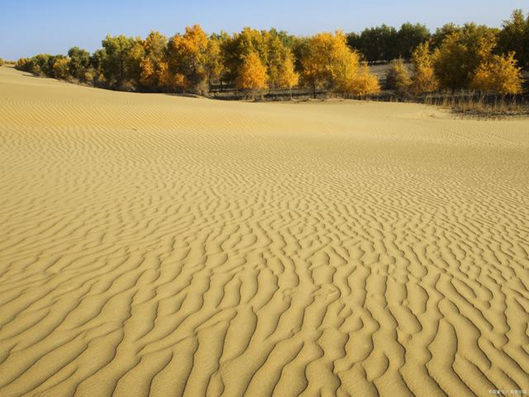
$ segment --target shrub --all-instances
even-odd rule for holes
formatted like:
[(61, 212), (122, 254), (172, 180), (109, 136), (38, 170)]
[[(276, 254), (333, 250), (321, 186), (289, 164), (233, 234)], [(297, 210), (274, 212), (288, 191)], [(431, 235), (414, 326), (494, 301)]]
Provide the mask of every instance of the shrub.
[(408, 93), (412, 82), (408, 69), (404, 63), (403, 59), (399, 58), (398, 60), (392, 62), (390, 67), (387, 72), (386, 79), (386, 89), (392, 90), (401, 95)]
[(68, 79), (69, 75), (69, 60), (66, 58), (61, 58), (56, 61), (53, 66), (53, 73), (55, 77), (55, 78), (64, 80)]
[(33, 71), (34, 65), (31, 59), (29, 58), (21, 58), (19, 59), (18, 59), (15, 65), (15, 68), (19, 70), (28, 72), (32, 73)]
[(351, 88), (350, 93), (354, 95), (363, 96), (377, 94), (380, 92), (380, 85), (377, 77), (371, 73), (370, 73), (368, 65), (364, 62), (360, 67), (357, 73), (355, 74), (351, 83)]

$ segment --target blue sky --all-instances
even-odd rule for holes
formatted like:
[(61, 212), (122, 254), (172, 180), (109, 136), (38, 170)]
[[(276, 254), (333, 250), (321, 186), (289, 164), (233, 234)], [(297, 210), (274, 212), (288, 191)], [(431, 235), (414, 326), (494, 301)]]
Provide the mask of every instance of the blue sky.
[(167, 35), (182, 31), (185, 26), (200, 23), (207, 32), (225, 30), (230, 33), (238, 31), (246, 25), (261, 29), (273, 27), (296, 34), (310, 34), (339, 28), (349, 32), (384, 23), (398, 27), (405, 21), (425, 23), (431, 30), (448, 22), (462, 23), (472, 21), (498, 27), (509, 17), (513, 9), (520, 8), (529, 11), (529, 0), (403, 0), (399, 1), (383, 0), (246, 0), (150, 0), (85, 0), (81, 1), (71, 0), (0, 0), (0, 57), (11, 59), (42, 53), (66, 53), (69, 48), (76, 45), (92, 51), (100, 47), (100, 43), (106, 34), (123, 34), (144, 37), (151, 29), (158, 30)]

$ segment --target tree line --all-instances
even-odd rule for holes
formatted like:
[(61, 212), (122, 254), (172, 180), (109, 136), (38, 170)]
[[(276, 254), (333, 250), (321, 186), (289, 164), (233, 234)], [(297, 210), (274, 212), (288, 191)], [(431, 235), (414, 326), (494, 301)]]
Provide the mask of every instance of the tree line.
[[(438, 49), (446, 38), (452, 34), (464, 30), (467, 25), (459, 26), (452, 23), (445, 24), (432, 33), (425, 25), (419, 24), (404, 23), (399, 30), (384, 24), (377, 27), (367, 28), (358, 33), (352, 32), (347, 35), (347, 40), (350, 47), (362, 53), (368, 62), (389, 61), (401, 58), (407, 60), (411, 60), (414, 50), (423, 43), (429, 42), (432, 49)], [(495, 36), (497, 41), (494, 52), (498, 55), (514, 52), (518, 65), (524, 68), (529, 68), (529, 16), (524, 16), (523, 10), (515, 10), (512, 14), (510, 20), (504, 21), (502, 29), (482, 27), (491, 35)]]
[[(184, 33), (179, 33), (169, 38), (153, 30), (146, 38), (108, 35), (102, 42), (102, 48), (92, 54), (77, 47), (70, 48), (67, 55), (54, 55), (42, 54), (18, 60), (16, 67), (22, 70), (60, 79), (73, 80), (105, 88), (132, 91), (155, 92), (183, 92), (205, 94), (215, 87), (234, 87), (242, 91), (255, 93), (270, 89), (292, 89), (296, 87), (308, 87), (315, 93), (319, 90), (333, 91), (347, 95), (363, 96), (378, 93), (381, 89), (378, 79), (370, 72), (367, 62), (394, 60), (388, 72), (387, 87), (400, 93), (418, 94), (440, 90), (473, 89), (485, 92), (518, 93), (522, 91), (522, 68), (529, 68), (529, 16), (517, 9), (501, 29), (470, 23), (462, 26), (446, 24), (432, 35), (424, 25), (405, 23), (398, 30), (385, 25), (346, 35), (341, 31), (317, 34), (311, 37), (294, 36), (282, 31), (245, 28), (240, 32), (230, 35), (224, 32), (207, 35), (200, 26), (187, 27)], [(406, 59), (413, 63), (410, 71), (405, 64)]]

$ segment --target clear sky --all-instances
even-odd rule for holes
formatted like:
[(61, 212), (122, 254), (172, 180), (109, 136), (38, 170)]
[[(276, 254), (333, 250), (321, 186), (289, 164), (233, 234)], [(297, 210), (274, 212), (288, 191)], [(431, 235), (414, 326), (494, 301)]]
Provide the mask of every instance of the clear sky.
[(529, 11), (529, 0), (323, 0), (160, 0), (0, 0), (0, 57), (13, 60), (38, 53), (66, 53), (71, 46), (78, 46), (92, 51), (100, 47), (101, 40), (108, 34), (121, 34), (144, 37), (151, 29), (158, 30), (169, 36), (182, 31), (185, 26), (199, 23), (208, 32), (226, 31), (230, 33), (238, 31), (245, 26), (266, 29), (273, 27), (296, 34), (313, 34), (320, 31), (342, 29), (349, 32), (384, 23), (398, 27), (405, 21), (425, 23), (432, 30), (448, 22), (462, 23), (470, 21), (499, 27), (516, 7)]

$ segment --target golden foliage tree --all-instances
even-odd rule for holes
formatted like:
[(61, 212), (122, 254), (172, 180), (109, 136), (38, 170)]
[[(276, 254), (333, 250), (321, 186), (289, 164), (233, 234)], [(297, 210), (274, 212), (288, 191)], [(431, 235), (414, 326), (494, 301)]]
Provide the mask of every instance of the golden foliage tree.
[(185, 34), (183, 35), (178, 34), (171, 38), (169, 44), (169, 63), (171, 71), (174, 75), (181, 75), (174, 81), (178, 81), (177, 88), (189, 87), (194, 91), (202, 93), (207, 89), (206, 85), (207, 75), (206, 66), (207, 62), (208, 38), (206, 34), (198, 24), (191, 27), (186, 27)]
[(108, 85), (118, 88), (129, 83), (131, 79), (137, 81), (139, 78), (139, 58), (135, 58), (141, 43), (141, 39), (128, 37), (123, 35), (115, 36), (107, 35), (105, 39), (102, 41), (103, 51), (101, 59), (101, 71), (104, 75)]
[(333, 88), (337, 91), (344, 93), (350, 93), (353, 89), (353, 84), (355, 76), (358, 72), (360, 63), (357, 53), (345, 50), (345, 51), (339, 54), (337, 58), (334, 59), (332, 67), (330, 69), (330, 76), (331, 88)]
[(158, 64), (158, 67), (156, 71), (156, 78), (158, 81), (158, 86), (163, 89), (165, 90), (169, 90), (173, 87), (171, 74), (169, 70), (169, 66), (168, 62), (163, 61)]
[(149, 58), (144, 58), (140, 64), (141, 73), (140, 74), (140, 83), (148, 87), (154, 87), (158, 86), (157, 76), (155, 66), (155, 64), (153, 60)]
[(346, 47), (345, 37), (342, 32), (337, 31), (334, 35), (328, 32), (318, 34), (312, 37), (309, 42), (307, 51), (302, 61), (302, 74), (303, 80), (314, 88), (323, 86), (330, 87), (334, 84), (334, 79), (338, 73), (345, 75), (348, 71), (344, 67), (350, 59), (344, 59), (351, 51)]
[(277, 68), (276, 86), (280, 88), (288, 88), (292, 92), (292, 88), (298, 85), (300, 75), (295, 70), (294, 60), (292, 54), (285, 59), (285, 61)]
[(513, 52), (506, 56), (493, 55), (490, 60), (482, 63), (478, 68), (471, 82), (471, 87), (483, 92), (488, 92), (504, 94), (518, 94), (522, 92), (522, 77), (521, 68), (517, 67), (517, 63)]
[(177, 73), (172, 76), (172, 85), (175, 89), (184, 91), (189, 88), (191, 87), (191, 83), (185, 75), (181, 73)]
[[(264, 60), (262, 59), (263, 63), (267, 66), (270, 86), (276, 88), (291, 88), (290, 83), (286, 81), (289, 78), (285, 74), (290, 74), (290, 79), (295, 79), (293, 56), (291, 51), (281, 40), (278, 33), (274, 30), (269, 31), (271, 32), (264, 32), (263, 37), (264, 43), (266, 46), (266, 55)], [(292, 70), (287, 70), (290, 66)], [(296, 85), (297, 81), (293, 84)]]
[(240, 33), (236, 33), (231, 37), (226, 37), (222, 44), (222, 55), (228, 79), (232, 80), (236, 79), (242, 64), (247, 56), (253, 53), (257, 54), (263, 65), (267, 65), (268, 61), (268, 50), (266, 42), (262, 32), (258, 30), (245, 27)]
[(428, 93), (436, 91), (439, 87), (439, 83), (436, 77), (433, 64), (434, 62), (434, 57), (431, 51), (429, 42), (424, 42), (418, 46), (412, 54), (412, 60), (414, 68), (414, 76), (413, 76), (411, 89), (416, 94)]
[(156, 31), (151, 31), (150, 33), (143, 42), (144, 56), (140, 64), (140, 82), (142, 84), (150, 89), (155, 89), (159, 87), (163, 87), (163, 84), (160, 84), (160, 73), (164, 73), (160, 69), (162, 63), (166, 62), (166, 58), (165, 54), (167, 43), (167, 38), (163, 35)]
[(402, 58), (397, 59), (399, 60), (392, 61), (390, 67), (387, 72), (386, 79), (386, 88), (394, 91), (400, 95), (408, 93), (409, 90), (412, 84), (412, 80), (409, 71), (404, 62)]
[[(365, 95), (378, 92), (379, 86), (375, 76), (370, 75), (368, 66), (360, 68), (360, 59), (358, 53), (350, 50), (347, 45), (345, 35), (340, 31), (336, 31), (335, 34), (329, 33), (321, 33), (314, 36), (310, 39), (302, 61), (302, 77), (305, 84), (312, 86), (315, 93), (317, 87), (322, 87), (335, 90), (346, 94), (361, 95)], [(361, 86), (356, 87), (357, 83)]]
[(241, 66), (236, 80), (236, 84), (238, 89), (251, 91), (255, 93), (268, 87), (267, 81), (268, 77), (266, 68), (257, 54), (258, 53), (252, 52), (244, 58), (243, 64)]

